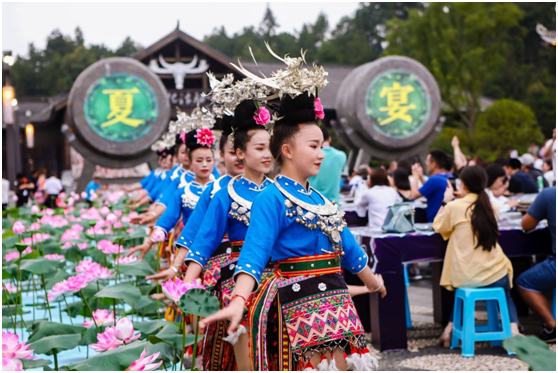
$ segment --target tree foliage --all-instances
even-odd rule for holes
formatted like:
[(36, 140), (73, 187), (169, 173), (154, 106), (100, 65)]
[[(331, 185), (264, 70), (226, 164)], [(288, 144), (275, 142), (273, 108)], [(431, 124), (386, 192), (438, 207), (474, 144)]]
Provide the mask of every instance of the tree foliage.
[(475, 154), (489, 159), (493, 159), (502, 154), (506, 154), (509, 147), (519, 150), (520, 154), (525, 152), (531, 142), (542, 143), (544, 137), (538, 125), (535, 114), (528, 106), (513, 100), (503, 99), (497, 101), (483, 113), (479, 117), (476, 130), (474, 134), (473, 139), (475, 150)]
[(38, 50), (31, 42), (28, 49), (28, 57), (18, 56), (17, 60), (12, 69), (16, 91), (19, 97), (31, 97), (52, 96), (70, 91), (73, 83), (77, 77), (86, 67), (103, 58), (115, 56), (130, 56), (142, 48), (129, 37), (113, 52), (103, 44), (86, 46), (84, 36), (79, 26), (75, 31), (74, 38), (64, 35), (58, 30), (54, 30), (47, 38), (47, 42), (45, 50)]

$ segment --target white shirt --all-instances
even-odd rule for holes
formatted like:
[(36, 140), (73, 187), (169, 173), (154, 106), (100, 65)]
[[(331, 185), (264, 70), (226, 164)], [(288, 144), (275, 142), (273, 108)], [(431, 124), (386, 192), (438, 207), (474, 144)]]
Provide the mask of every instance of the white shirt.
[(10, 184), (8, 180), (4, 179), (2, 179), (2, 204), (8, 204), (9, 200), (9, 196)]
[(485, 190), (489, 197), (490, 203), (498, 208), (501, 217), (503, 213), (504, 213), (510, 210), (512, 208), (506, 203), (508, 202), (508, 198), (502, 195), (498, 197), (495, 197), (492, 191), (488, 189), (485, 189)]
[(45, 181), (44, 186), (44, 190), (46, 194), (51, 195), (57, 195), (63, 190), (63, 186), (59, 178), (54, 177), (50, 177)]
[(551, 139), (549, 139), (546, 143), (541, 151), (541, 153), (544, 153), (546, 150), (548, 146), (552, 145), (552, 163), (553, 169), (552, 171), (555, 177), (556, 177), (556, 141), (554, 141)]
[(546, 179), (550, 186), (551, 186), (555, 183), (554, 182), (556, 179), (555, 171), (553, 170), (551, 170), (544, 173), (544, 178)]
[(369, 227), (380, 227), (383, 225), (386, 216), (388, 212), (388, 208), (393, 205), (402, 201), (402, 199), (394, 188), (387, 186), (374, 186), (374, 187), (365, 192), (361, 199), (356, 203), (357, 207), (357, 213), (364, 208), (368, 208)]
[(350, 185), (355, 185), (359, 183), (363, 180), (362, 176), (358, 175), (355, 175), (354, 177), (350, 179), (349, 184)]

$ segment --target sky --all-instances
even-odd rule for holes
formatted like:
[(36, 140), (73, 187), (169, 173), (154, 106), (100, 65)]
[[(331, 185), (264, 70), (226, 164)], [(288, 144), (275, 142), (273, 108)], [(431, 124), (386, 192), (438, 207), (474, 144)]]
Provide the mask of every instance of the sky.
[[(267, 4), (266, 2), (241, 3), (237, 2), (220, 3), (202, 2), (184, 2), (169, 3), (141, 2), (126, 2), (89, 3), (83, 2), (59, 3), (51, 2), (31, 3), (2, 3), (2, 51), (11, 50), (14, 55), (27, 55), (28, 43), (34, 43), (35, 47), (42, 49), (46, 46), (46, 38), (56, 27), (64, 34), (73, 36), (75, 28), (79, 26), (83, 31), (86, 44), (104, 44), (111, 49), (117, 48), (128, 35), (144, 47), (149, 46), (174, 30), (180, 20), (180, 29), (198, 40), (211, 33), (214, 28), (224, 26), (229, 36), (247, 26), (258, 26), (263, 18)], [(269, 3), (279, 26), (279, 31), (294, 32), (299, 31), (304, 23), (314, 23), (320, 12), (326, 13), (331, 30), (343, 16), (354, 14), (358, 6), (358, 2), (342, 3), (320, 2), (273, 2)]]

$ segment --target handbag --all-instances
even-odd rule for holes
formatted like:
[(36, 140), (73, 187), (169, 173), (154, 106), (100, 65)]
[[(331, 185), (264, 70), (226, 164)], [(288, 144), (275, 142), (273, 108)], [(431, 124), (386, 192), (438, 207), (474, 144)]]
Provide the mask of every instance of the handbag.
[(412, 203), (408, 202), (398, 203), (390, 206), (382, 227), (382, 230), (388, 233), (409, 233), (415, 231), (414, 208)]

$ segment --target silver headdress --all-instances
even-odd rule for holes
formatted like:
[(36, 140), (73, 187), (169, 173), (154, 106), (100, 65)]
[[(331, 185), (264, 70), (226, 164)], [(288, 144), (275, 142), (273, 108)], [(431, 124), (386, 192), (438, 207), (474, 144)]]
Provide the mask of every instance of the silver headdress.
[(213, 113), (205, 108), (200, 108), (199, 106), (193, 109), (190, 115), (178, 109), (177, 110), (177, 120), (169, 122), (168, 131), (156, 142), (151, 147), (154, 151), (163, 147), (171, 147), (175, 145), (176, 135), (182, 132), (189, 132), (196, 129), (205, 128), (213, 128), (215, 121)]

